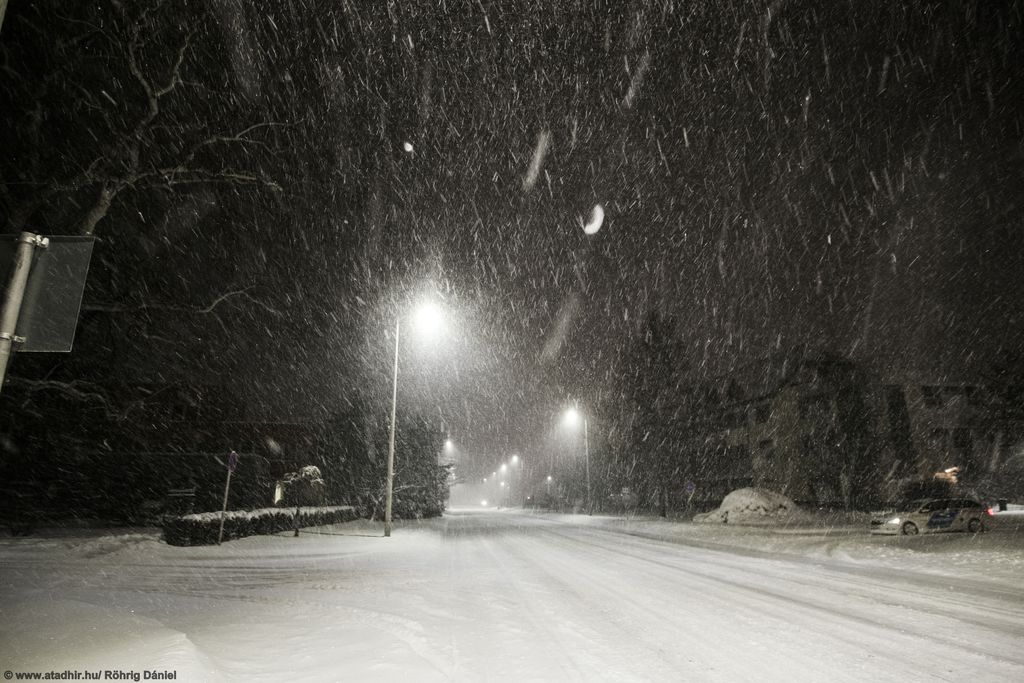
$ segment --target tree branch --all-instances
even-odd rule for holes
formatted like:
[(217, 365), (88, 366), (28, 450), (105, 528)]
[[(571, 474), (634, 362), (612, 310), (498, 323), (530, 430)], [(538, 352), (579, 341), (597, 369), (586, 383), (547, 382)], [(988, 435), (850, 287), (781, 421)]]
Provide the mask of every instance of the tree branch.
[(190, 306), (183, 306), (155, 303), (132, 305), (97, 303), (83, 304), (82, 311), (113, 313), (127, 313), (148, 310), (162, 310), (206, 314), (212, 313), (216, 308), (229, 299), (236, 297), (242, 297), (259, 307), (276, 316), (283, 316), (281, 312), (271, 307), (248, 293), (251, 287), (227, 292), (219, 296), (206, 307)]
[(67, 382), (52, 380), (31, 380), (13, 376), (8, 380), (11, 385), (24, 387), (29, 397), (36, 393), (43, 391), (57, 391), (75, 400), (82, 401), (97, 401), (108, 405), (108, 399), (100, 386), (91, 383), (78, 380)]
[[(195, 168), (204, 163), (202, 151), (218, 144), (258, 145), (269, 150), (269, 144), (253, 138), (253, 132), (285, 123), (265, 122), (250, 125), (233, 134), (208, 136), (181, 151), (179, 161), (158, 168), (148, 167), (144, 158), (153, 142), (154, 123), (163, 112), (164, 100), (183, 84), (182, 73), (194, 34), (186, 31), (169, 64), (162, 74), (147, 73), (145, 68), (148, 39), (157, 20), (153, 17), (165, 3), (159, 0), (134, 15), (129, 3), (111, 1), (123, 18), (121, 56), (132, 80), (136, 82), (143, 95), (142, 109), (88, 165), (64, 178), (44, 178), (39, 151), (46, 148), (41, 131), (46, 118), (42, 103), (51, 79), (44, 78), (24, 94), (31, 103), (25, 111), (32, 155), (23, 166), (28, 175), (24, 181), (3, 183), (0, 199), (5, 209), (7, 231), (22, 231), (37, 212), (56, 198), (67, 195), (69, 202), (78, 208), (71, 220), (78, 234), (93, 235), (98, 225), (108, 214), (119, 192), (148, 179), (147, 186), (164, 186), (202, 184), (261, 185), (278, 192), (282, 189), (278, 183), (260, 172), (229, 169), (216, 170)], [(90, 33), (99, 32), (112, 46), (116, 41), (113, 33), (91, 23), (67, 17), (57, 17), (67, 22), (82, 25)], [(103, 109), (101, 100), (80, 86), (71, 85), (86, 107)], [(9, 54), (3, 48), (2, 70), (9, 69)], [(91, 196), (83, 208), (78, 203), (82, 191)], [(56, 76), (66, 77), (65, 70), (56, 70)], [(43, 36), (42, 27), (31, 26)], [(14, 191), (14, 186), (23, 186), (24, 190)]]

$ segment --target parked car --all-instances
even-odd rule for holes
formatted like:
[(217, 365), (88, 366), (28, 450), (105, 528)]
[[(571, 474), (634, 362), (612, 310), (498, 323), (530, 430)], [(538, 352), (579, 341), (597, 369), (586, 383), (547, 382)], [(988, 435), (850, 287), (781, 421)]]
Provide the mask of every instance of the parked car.
[(914, 535), (921, 533), (930, 533), (950, 531), (965, 531), (976, 533), (984, 531), (988, 521), (993, 515), (991, 508), (974, 499), (964, 498), (935, 498), (916, 500), (894, 505), (886, 510), (872, 513), (871, 526), (871, 533)]

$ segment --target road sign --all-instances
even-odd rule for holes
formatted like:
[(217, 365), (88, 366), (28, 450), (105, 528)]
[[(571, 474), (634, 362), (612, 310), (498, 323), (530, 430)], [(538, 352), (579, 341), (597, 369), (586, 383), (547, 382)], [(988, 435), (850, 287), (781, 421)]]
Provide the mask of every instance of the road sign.
[(696, 489), (696, 484), (692, 481), (687, 481), (684, 488), (687, 495), (692, 495)]
[[(46, 247), (34, 249), (31, 267), (17, 319), (16, 335), (21, 343), (16, 349), (20, 352), (71, 352), (76, 331), (81, 303), (95, 238), (90, 236), (46, 236)], [(0, 280), (6, 287), (18, 242), (18, 235), (2, 235), (0, 239)]]
[(239, 456), (237, 452), (231, 451), (228, 458), (228, 467), (231, 472), (233, 472), (236, 470), (239, 460)]

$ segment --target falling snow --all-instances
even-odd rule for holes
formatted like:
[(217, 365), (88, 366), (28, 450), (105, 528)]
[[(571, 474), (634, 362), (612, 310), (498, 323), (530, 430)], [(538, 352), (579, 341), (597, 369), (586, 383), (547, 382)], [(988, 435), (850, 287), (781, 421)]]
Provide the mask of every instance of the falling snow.
[[(325, 659), (330, 651), (365, 679), (612, 679), (873, 678), (1021, 678), (1011, 639), (1022, 635), (1022, 591), (992, 567), (1021, 567), (1020, 530), (883, 541), (868, 538), (866, 512), (903, 499), (974, 500), (996, 508), (1024, 503), (1024, 172), (1024, 10), (1019, 2), (736, 2), (345, 1), (72, 3), (0, 1), (0, 269), (4, 282), (0, 399), (0, 528), (12, 533), (0, 546), (0, 610), (17, 629), (0, 634), (0, 665), (181, 667), (184, 678), (239, 680), (292, 676), (294, 662), (317, 660), (298, 678), (341, 678)], [(216, 548), (171, 549), (157, 527), (182, 515), (243, 520), (258, 535), (259, 511), (305, 466), (322, 474), (288, 509), (350, 506), (361, 521), (313, 535), (251, 537)], [(53, 254), (31, 246), (29, 290), (16, 311), (15, 250), (21, 233), (95, 239), (80, 306)], [(76, 330), (71, 352), (31, 352), (62, 312)], [(778, 521), (790, 530), (798, 559), (780, 557)], [(379, 540), (387, 510), (402, 522), (391, 540)], [(71, 631), (80, 639), (58, 657), (51, 644)], [(822, 518), (846, 529), (841, 541), (822, 531)], [(138, 651), (124, 645), (134, 632), (147, 634)], [(921, 560), (941, 554), (954, 570)], [(37, 286), (47, 267), (58, 285)]]

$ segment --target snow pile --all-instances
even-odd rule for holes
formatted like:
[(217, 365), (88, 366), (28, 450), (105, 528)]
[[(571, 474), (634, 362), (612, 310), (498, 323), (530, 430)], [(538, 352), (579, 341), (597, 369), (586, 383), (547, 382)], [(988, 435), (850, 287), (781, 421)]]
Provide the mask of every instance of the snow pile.
[(798, 509), (795, 503), (784, 495), (763, 489), (753, 488), (743, 488), (732, 492), (725, 497), (718, 509), (707, 513), (695, 516), (694, 522), (748, 524), (770, 523), (787, 519)]

